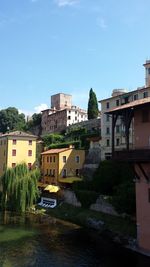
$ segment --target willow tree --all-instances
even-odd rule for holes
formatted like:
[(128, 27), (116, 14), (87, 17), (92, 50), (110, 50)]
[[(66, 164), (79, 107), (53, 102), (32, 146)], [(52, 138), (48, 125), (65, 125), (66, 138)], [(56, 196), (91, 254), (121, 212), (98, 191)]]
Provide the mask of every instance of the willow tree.
[(34, 170), (29, 170), (26, 164), (24, 162), (23, 164), (19, 164), (14, 168), (8, 168), (3, 175), (0, 180), (2, 188), (2, 209), (5, 209), (7, 206), (12, 210), (23, 212), (27, 209), (31, 207), (36, 200), (38, 196), (38, 191), (37, 182), (40, 177), (40, 173), (38, 169)]

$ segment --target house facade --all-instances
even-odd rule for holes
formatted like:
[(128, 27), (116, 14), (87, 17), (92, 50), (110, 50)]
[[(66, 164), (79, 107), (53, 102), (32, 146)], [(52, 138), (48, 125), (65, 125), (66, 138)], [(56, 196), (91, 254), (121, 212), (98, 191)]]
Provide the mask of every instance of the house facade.
[[(111, 153), (111, 145), (112, 147), (111, 140), (112, 130), (111, 126), (112, 124), (112, 120), (111, 116), (107, 112), (113, 108), (118, 107), (139, 99), (143, 99), (149, 97), (150, 95), (150, 61), (146, 61), (144, 65), (145, 69), (145, 86), (137, 88), (136, 90), (130, 92), (126, 92), (128, 91), (124, 89), (114, 89), (111, 97), (103, 100), (98, 101), (101, 105), (101, 138), (102, 136), (101, 145), (101, 156), (102, 160), (111, 158), (112, 154)], [(126, 143), (124, 122), (121, 117), (118, 117), (117, 120), (115, 130), (115, 139), (114, 141), (116, 150), (120, 150), (124, 148)], [(134, 132), (132, 124), (131, 125), (130, 130), (129, 143), (130, 147), (134, 147)]]
[(11, 132), (4, 134), (0, 135), (0, 177), (8, 167), (15, 167), (17, 163), (18, 164), (24, 162), (26, 163), (29, 169), (34, 168), (36, 164), (36, 141), (37, 137), (34, 135), (29, 134), (21, 131), (14, 131), (16, 132)]
[(63, 182), (68, 181), (65, 179), (71, 177), (78, 178), (80, 177), (80, 173), (85, 159), (85, 151), (83, 150), (79, 150), (72, 148), (63, 148), (59, 149), (51, 149), (42, 153), (41, 152), (42, 160), (42, 164), (41, 169), (44, 183), (52, 184), (56, 184), (56, 186), (59, 182)]
[(76, 123), (87, 120), (87, 112), (84, 110), (76, 106), (72, 106), (72, 97), (73, 96), (60, 93), (55, 95), (51, 96), (51, 108), (46, 110), (42, 110), (42, 119), (41, 123), (42, 129), (42, 134), (57, 132), (60, 132), (66, 129), (66, 127), (75, 123)]

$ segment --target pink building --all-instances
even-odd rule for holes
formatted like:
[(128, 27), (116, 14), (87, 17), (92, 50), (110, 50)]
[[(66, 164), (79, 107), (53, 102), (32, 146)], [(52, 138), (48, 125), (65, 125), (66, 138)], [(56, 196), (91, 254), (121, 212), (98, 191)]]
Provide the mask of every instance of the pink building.
[[(135, 185), (136, 187), (136, 207), (137, 229), (137, 239), (139, 248), (142, 252), (150, 254), (150, 97), (148, 97), (143, 99), (137, 100), (119, 107), (109, 110), (108, 114), (112, 116), (112, 152), (113, 158), (119, 161), (126, 161), (131, 162), (134, 166), (136, 181)], [(116, 120), (119, 116), (123, 117), (126, 136), (126, 149), (122, 151), (115, 151), (115, 142), (114, 144)], [(134, 136), (134, 143), (132, 149), (129, 146), (129, 136), (131, 121), (133, 122)]]

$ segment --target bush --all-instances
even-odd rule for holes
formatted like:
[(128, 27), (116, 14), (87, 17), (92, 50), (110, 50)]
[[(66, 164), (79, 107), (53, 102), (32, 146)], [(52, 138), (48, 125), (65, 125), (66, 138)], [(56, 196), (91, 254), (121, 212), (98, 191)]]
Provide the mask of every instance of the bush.
[(113, 193), (114, 187), (124, 182), (125, 181), (132, 181), (134, 176), (134, 174), (133, 170), (129, 164), (125, 163), (120, 163), (113, 161), (104, 161), (100, 163), (99, 167), (95, 173), (93, 177), (93, 189), (96, 191), (102, 193), (100, 194), (112, 195)]
[(81, 142), (79, 141), (71, 141), (73, 142), (68, 142), (58, 143), (52, 144), (48, 146), (49, 149), (60, 148), (65, 148), (70, 146), (71, 145), (75, 145), (73, 146), (77, 149), (81, 147)]
[(74, 191), (79, 190), (90, 190), (91, 192), (92, 188), (92, 181), (89, 181), (83, 180), (81, 181), (77, 181), (73, 183), (73, 189)]
[(98, 194), (98, 193), (91, 191), (76, 190), (75, 193), (77, 198), (81, 203), (82, 207), (87, 208), (89, 208), (91, 204), (95, 203), (99, 195)]
[(117, 187), (114, 190), (114, 194), (112, 198), (112, 203), (116, 210), (120, 213), (126, 213), (131, 215), (135, 215), (136, 207), (135, 187), (135, 186), (134, 182), (132, 182), (128, 181), (121, 184)]
[(43, 141), (45, 146), (49, 146), (49, 145), (57, 143), (61, 143), (64, 142), (64, 136), (59, 134), (47, 134), (43, 136), (42, 135), (42, 139)]

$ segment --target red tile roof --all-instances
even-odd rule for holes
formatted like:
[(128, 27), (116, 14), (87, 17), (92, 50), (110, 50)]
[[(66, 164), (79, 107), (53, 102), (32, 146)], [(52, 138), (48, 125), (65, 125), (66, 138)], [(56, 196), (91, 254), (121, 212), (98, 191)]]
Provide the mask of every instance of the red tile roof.
[(41, 155), (52, 154), (56, 154), (69, 150), (73, 148), (59, 148), (57, 149), (52, 149), (42, 152)]
[(14, 136), (19, 137), (24, 137), (33, 138), (37, 138), (37, 136), (32, 134), (21, 131), (11, 131), (13, 132), (8, 132), (4, 134), (0, 135), (0, 137)]

